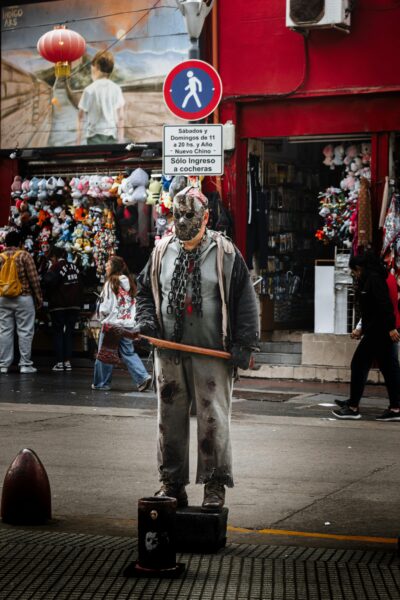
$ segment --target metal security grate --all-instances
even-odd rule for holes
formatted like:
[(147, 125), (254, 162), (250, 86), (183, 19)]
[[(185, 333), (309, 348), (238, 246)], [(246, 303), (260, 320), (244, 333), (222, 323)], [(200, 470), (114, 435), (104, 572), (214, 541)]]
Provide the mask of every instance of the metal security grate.
[(385, 552), (342, 550), (315, 548), (230, 544), (217, 555), (178, 555), (176, 560), (186, 563), (186, 570), (183, 576), (175, 580), (123, 578), (122, 571), (126, 565), (136, 558), (137, 542), (126, 538), (36, 532), (17, 530), (0, 530), (0, 599), (5, 600), (65, 600), (110, 600), (139, 599), (220, 600), (224, 599), (251, 600), (360, 600), (365, 599), (394, 600), (400, 598), (400, 576), (396, 554)]

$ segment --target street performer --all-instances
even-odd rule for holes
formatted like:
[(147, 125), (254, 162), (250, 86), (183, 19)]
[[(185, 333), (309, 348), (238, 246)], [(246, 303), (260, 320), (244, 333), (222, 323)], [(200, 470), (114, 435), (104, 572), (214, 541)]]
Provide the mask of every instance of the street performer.
[(209, 217), (207, 197), (196, 187), (187, 187), (174, 195), (173, 206), (175, 234), (161, 239), (155, 247), (148, 263), (138, 278), (138, 286), (136, 319), (140, 333), (211, 350), (224, 350), (231, 353), (231, 361), (204, 355), (157, 348), (155, 352), (155, 372), (158, 401), (158, 467), (162, 485), (156, 496), (170, 496), (176, 498), (179, 507), (188, 506), (188, 499), (185, 487), (189, 482), (189, 419), (191, 402), (197, 403), (198, 454), (196, 483), (205, 485), (202, 509), (206, 511), (219, 511), (225, 503), (225, 486), (233, 487), (230, 427), (231, 399), (234, 373), (238, 368), (249, 369), (252, 351), (257, 349), (259, 334), (259, 322), (255, 294), (246, 265), (239, 251), (230, 240), (221, 233), (206, 228)]

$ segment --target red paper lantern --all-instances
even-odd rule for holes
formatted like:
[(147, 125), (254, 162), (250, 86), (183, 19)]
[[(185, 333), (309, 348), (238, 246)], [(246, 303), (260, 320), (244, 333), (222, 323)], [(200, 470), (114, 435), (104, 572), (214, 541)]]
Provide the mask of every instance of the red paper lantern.
[(39, 40), (37, 45), (37, 49), (40, 55), (46, 60), (55, 63), (55, 69), (56, 77), (65, 76), (69, 76), (71, 71), (71, 62), (82, 57), (86, 48), (86, 43), (83, 37), (76, 32), (68, 29), (64, 26), (56, 26), (53, 30), (43, 35)]

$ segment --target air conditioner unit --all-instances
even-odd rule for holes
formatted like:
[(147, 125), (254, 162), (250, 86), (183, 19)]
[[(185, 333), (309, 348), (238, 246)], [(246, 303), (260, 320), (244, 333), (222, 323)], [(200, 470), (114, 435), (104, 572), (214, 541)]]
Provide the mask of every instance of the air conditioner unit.
[(317, 28), (339, 28), (348, 31), (350, 26), (351, 12), (350, 8), (351, 0), (287, 0), (286, 11), (286, 26), (293, 29), (298, 29), (305, 30)]

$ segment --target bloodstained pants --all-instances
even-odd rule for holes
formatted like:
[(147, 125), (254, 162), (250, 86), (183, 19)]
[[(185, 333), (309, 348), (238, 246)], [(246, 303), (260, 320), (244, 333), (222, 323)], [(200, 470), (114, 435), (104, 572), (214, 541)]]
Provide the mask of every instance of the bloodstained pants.
[(227, 360), (183, 353), (177, 358), (177, 354), (157, 349), (155, 359), (155, 368), (158, 402), (158, 464), (161, 482), (177, 485), (186, 485), (189, 481), (189, 456), (190, 408), (192, 401), (196, 403), (197, 411), (197, 430), (198, 452), (196, 483), (203, 484), (212, 480), (233, 488), (231, 443), (230, 440), (230, 422), (233, 375), (232, 369)]

